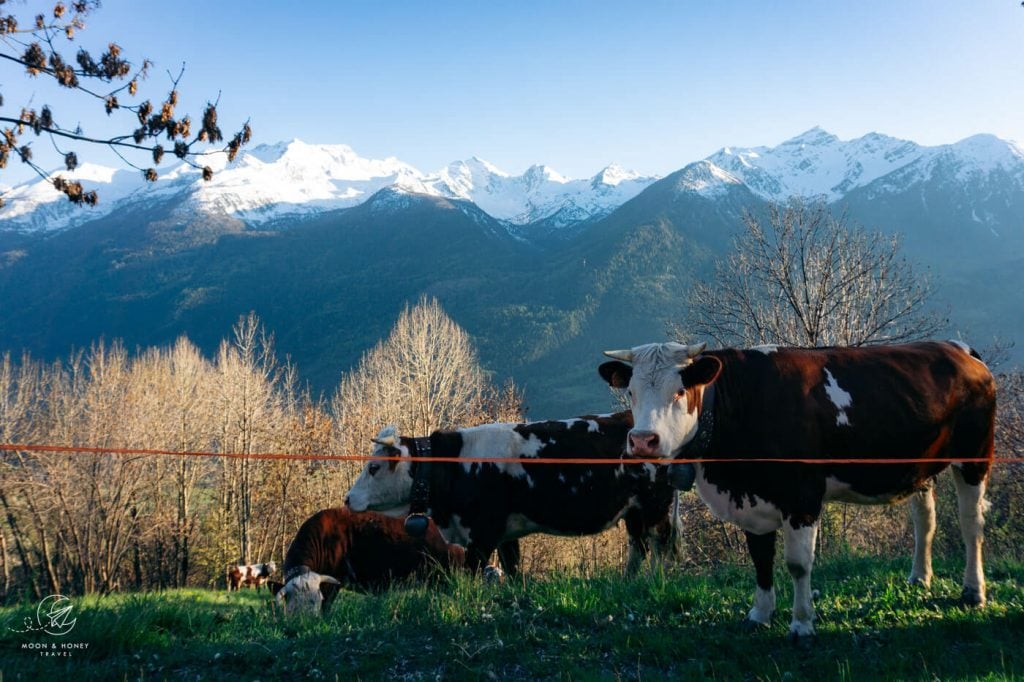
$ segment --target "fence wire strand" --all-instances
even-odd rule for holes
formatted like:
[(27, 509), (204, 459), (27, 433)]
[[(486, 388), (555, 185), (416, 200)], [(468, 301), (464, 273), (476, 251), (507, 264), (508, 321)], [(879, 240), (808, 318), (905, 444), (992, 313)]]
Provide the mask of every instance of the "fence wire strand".
[(693, 463), (796, 463), (822, 465), (845, 464), (910, 464), (933, 463), (982, 463), (1015, 464), (1024, 463), (1024, 457), (979, 457), (969, 458), (941, 457), (893, 458), (887, 457), (843, 458), (755, 457), (671, 458), (641, 458), (624, 455), (619, 458), (563, 458), (516, 456), (489, 457), (435, 456), (428, 457), (399, 455), (394, 456), (280, 453), (271, 452), (253, 453), (192, 451), (134, 448), (109, 448), (36, 444), (0, 444), (0, 451), (80, 454), (145, 455), (175, 457), (190, 457), (267, 460), (318, 461), (350, 461), (354, 462), (385, 461), (497, 464), (507, 463), (553, 465), (640, 465), (644, 464), (661, 465)]

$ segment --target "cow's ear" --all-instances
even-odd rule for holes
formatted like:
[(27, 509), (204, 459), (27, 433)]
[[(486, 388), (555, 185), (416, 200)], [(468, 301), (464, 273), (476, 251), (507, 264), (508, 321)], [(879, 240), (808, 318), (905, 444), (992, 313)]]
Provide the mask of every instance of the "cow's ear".
[(280, 590), (284, 587), (283, 583), (275, 581), (268, 581), (267, 585), (269, 590), (271, 591), (272, 595), (276, 596)]
[(610, 386), (614, 388), (624, 388), (628, 387), (632, 374), (632, 367), (620, 361), (611, 361), (603, 363), (599, 367), (599, 373)]
[(717, 379), (722, 369), (722, 363), (717, 357), (711, 356), (702, 356), (681, 370), (680, 373), (684, 387), (690, 387), (711, 384)]

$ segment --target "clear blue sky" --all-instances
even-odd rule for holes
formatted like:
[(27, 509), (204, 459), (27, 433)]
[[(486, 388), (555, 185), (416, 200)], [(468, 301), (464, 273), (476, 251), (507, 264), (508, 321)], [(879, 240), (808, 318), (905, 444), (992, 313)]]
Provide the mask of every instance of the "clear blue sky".
[[(105, 0), (80, 38), (88, 45), (116, 39), (131, 57), (148, 56), (158, 64), (143, 92), (159, 98), (169, 80), (163, 71), (188, 62), (181, 90), (189, 109), (199, 115), (203, 101), (220, 91), (223, 128), (251, 116), (257, 143), (297, 138), (316, 143), (347, 143), (364, 157), (396, 156), (427, 172), (475, 154), (514, 174), (539, 161), (573, 177), (588, 176), (613, 161), (640, 171), (666, 174), (723, 146), (773, 145), (817, 124), (847, 140), (874, 130), (928, 144), (948, 143), (982, 131), (1024, 142), (1024, 10), (1016, 0), (808, 2), (533, 2), (314, 2)], [(34, 104), (64, 102), (48, 88), (2, 66), (0, 84), (7, 111), (32, 100)], [(102, 132), (102, 110), (81, 109), (56, 109), (58, 122), (79, 119), (88, 132)], [(10, 169), (0, 175), (4, 183), (18, 179)]]

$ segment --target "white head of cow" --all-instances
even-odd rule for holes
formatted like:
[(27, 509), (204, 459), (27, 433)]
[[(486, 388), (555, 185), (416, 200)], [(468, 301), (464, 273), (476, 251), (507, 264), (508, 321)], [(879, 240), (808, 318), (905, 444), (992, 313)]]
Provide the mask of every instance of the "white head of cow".
[(339, 581), (331, 576), (319, 574), (310, 569), (294, 577), (277, 589), (275, 594), (277, 602), (283, 607), (286, 616), (315, 616), (320, 614), (324, 597), (320, 587), (325, 584), (340, 585)]
[[(395, 516), (403, 516), (408, 513), (413, 481), (410, 461), (380, 460), (375, 459), (368, 462), (348, 493), (346, 504), (353, 510), (359, 512), (370, 510), (378, 511)], [(401, 456), (406, 459), (410, 454), (407, 448), (401, 444), (395, 426), (387, 426), (379, 432), (376, 438), (372, 439), (374, 444), (371, 456), (377, 458)]]
[(609, 351), (603, 353), (615, 360), (600, 365), (599, 373), (612, 387), (628, 389), (635, 426), (628, 435), (627, 453), (639, 457), (671, 457), (697, 434), (698, 416), (697, 405), (705, 386), (715, 381), (722, 368), (721, 361), (712, 356), (700, 356), (707, 344), (689, 346), (677, 343), (639, 345), (631, 350)]

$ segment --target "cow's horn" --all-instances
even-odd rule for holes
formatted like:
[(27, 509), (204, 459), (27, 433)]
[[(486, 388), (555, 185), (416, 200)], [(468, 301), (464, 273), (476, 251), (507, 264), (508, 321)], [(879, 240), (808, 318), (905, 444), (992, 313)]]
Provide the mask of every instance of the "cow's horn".
[(688, 357), (692, 358), (698, 355), (704, 351), (707, 345), (706, 341), (692, 346), (688, 346), (687, 351)]
[(325, 574), (320, 574), (320, 582), (329, 584), (340, 585), (340, 581), (333, 577)]
[(632, 350), (625, 350), (603, 351), (604, 355), (614, 359), (629, 363), (632, 363), (634, 358)]
[(398, 444), (398, 437), (395, 433), (396, 429), (392, 426), (385, 426), (377, 436), (376, 438), (371, 438), (370, 440), (386, 447), (393, 447)]

